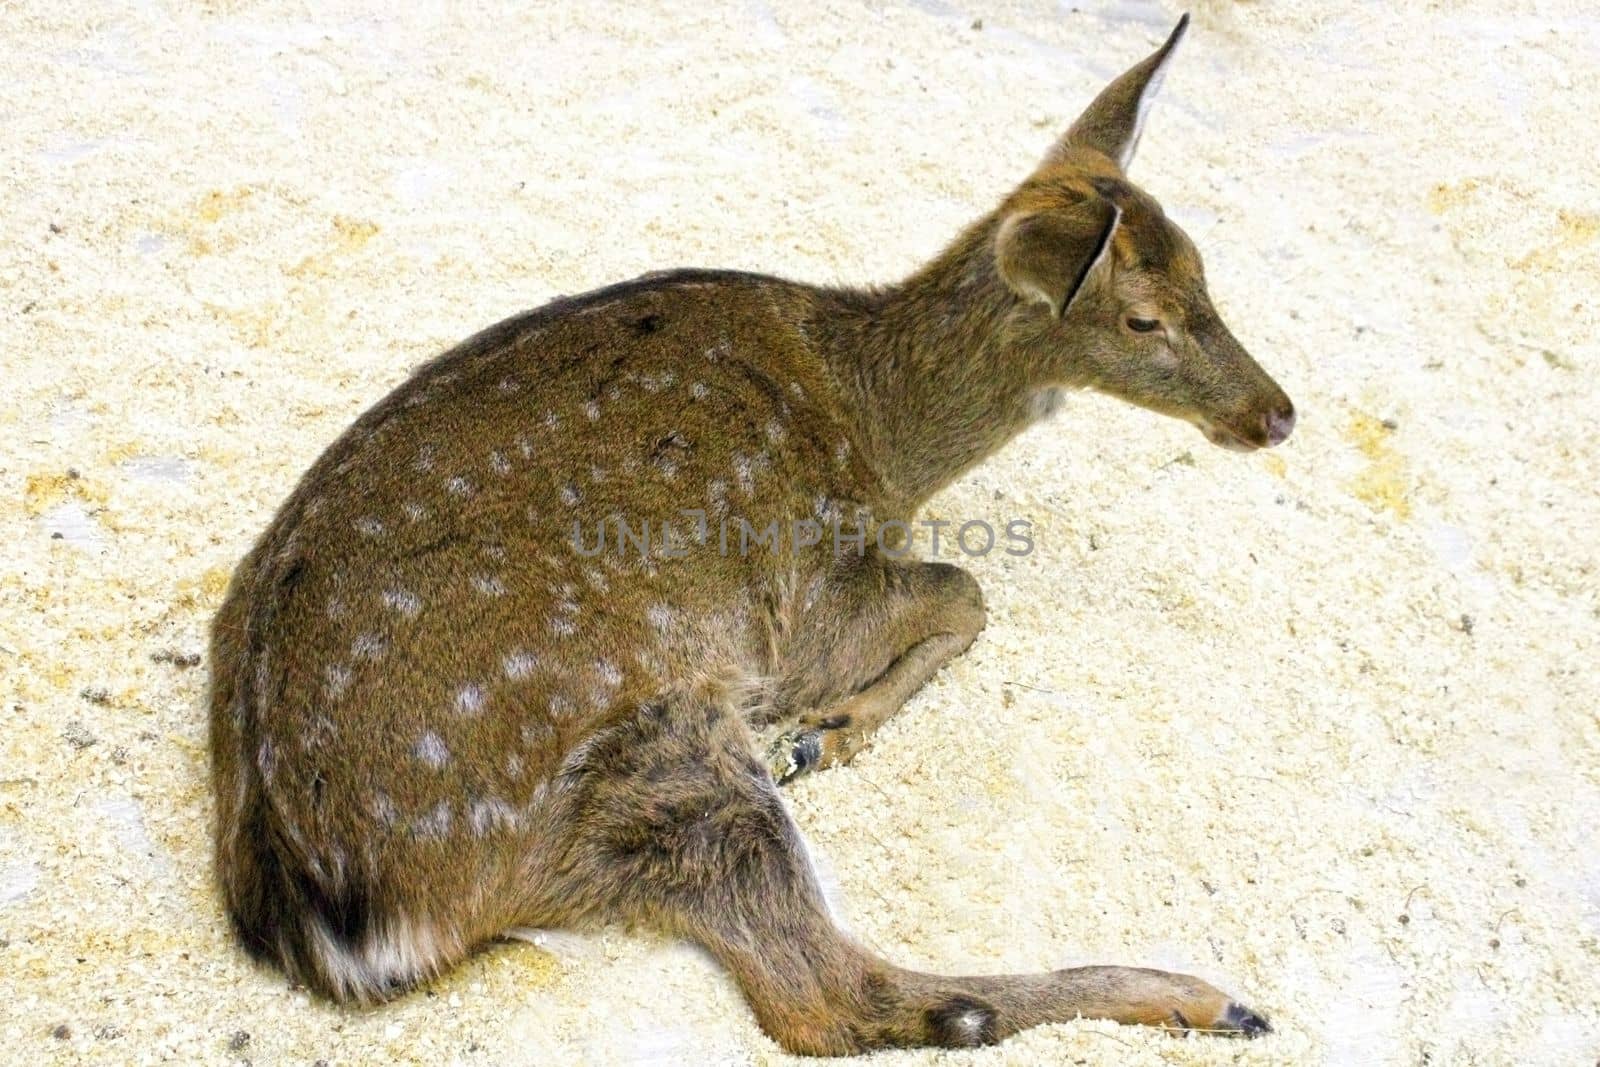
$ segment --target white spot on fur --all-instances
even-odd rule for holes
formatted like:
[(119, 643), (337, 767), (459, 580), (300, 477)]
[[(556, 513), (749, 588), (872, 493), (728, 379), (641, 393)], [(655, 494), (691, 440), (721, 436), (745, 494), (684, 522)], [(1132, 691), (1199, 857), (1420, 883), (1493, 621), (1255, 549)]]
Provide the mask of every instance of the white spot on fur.
[(518, 814), (512, 806), (497, 796), (472, 800), (469, 806), (469, 819), (473, 832), (476, 836), (483, 837), (496, 830), (516, 828)]
[(383, 603), (392, 610), (408, 618), (414, 618), (421, 612), (422, 602), (416, 594), (402, 588), (390, 588), (382, 594)]
[(536, 657), (526, 651), (518, 650), (507, 654), (503, 659), (502, 664), (503, 674), (508, 680), (517, 681), (524, 680), (532, 676), (537, 666)]
[(434, 469), (436, 463), (437, 449), (432, 445), (426, 445), (419, 449), (413, 464), (415, 470), (426, 473)]
[(410, 522), (418, 522), (425, 518), (427, 513), (425, 508), (421, 505), (412, 501), (408, 501), (402, 505), (402, 511)]
[(369, 811), (375, 820), (382, 826), (386, 828), (393, 827), (398, 819), (398, 812), (392, 798), (385, 792), (379, 789), (369, 799), (368, 805)]
[(420, 736), (413, 748), (413, 755), (423, 763), (435, 769), (442, 768), (450, 762), (450, 752), (438, 734), (432, 731), (427, 731)]
[(659, 603), (651, 606), (646, 613), (650, 625), (660, 633), (665, 633), (673, 626), (673, 611), (665, 605)]
[(550, 696), (548, 702), (548, 706), (551, 716), (558, 718), (563, 718), (572, 714), (576, 709), (574, 702), (567, 696), (557, 693)]
[(554, 430), (559, 426), (560, 420), (559, 416), (552, 410), (546, 412), (542, 421), (544, 428), (550, 430)]
[(459, 497), (469, 497), (475, 492), (471, 481), (464, 476), (458, 475), (450, 478), (446, 483), (447, 492)]
[(607, 688), (614, 688), (621, 684), (622, 678), (622, 671), (613, 664), (605, 660), (596, 661), (594, 669), (602, 684)]
[(338, 731), (331, 718), (325, 714), (315, 714), (302, 724), (297, 736), (301, 751), (309, 752), (320, 746), (328, 744), (337, 738)]
[(751, 458), (741, 453), (734, 456), (734, 471), (737, 484), (744, 496), (749, 497), (753, 495), (754, 489), (754, 470)]
[(442, 838), (448, 834), (452, 817), (451, 803), (443, 799), (425, 814), (414, 821), (412, 829), (415, 836), (419, 838), (432, 839)]
[(847, 440), (840, 440), (835, 446), (833, 453), (833, 458), (836, 466), (844, 466), (850, 453), (851, 447)]
[(585, 579), (594, 589), (603, 594), (609, 591), (609, 582), (603, 572), (593, 567), (585, 568), (584, 575)]
[(459, 714), (468, 715), (477, 715), (483, 711), (486, 699), (482, 688), (475, 683), (465, 683), (458, 688), (455, 695), (455, 709)]
[(479, 594), (488, 597), (499, 597), (504, 595), (509, 591), (499, 576), (490, 574), (477, 574), (471, 580), (474, 588)]
[(507, 457), (501, 451), (491, 451), (489, 458), (489, 466), (494, 473), (501, 476), (509, 475), (513, 469)]
[(329, 619), (339, 619), (345, 614), (346, 606), (342, 598), (338, 596), (330, 596), (326, 603), (325, 612)]
[(585, 403), (584, 408), (584, 413), (587, 419), (592, 422), (597, 421), (600, 416), (600, 409), (597, 402), (592, 400)]
[(784, 441), (786, 437), (786, 431), (780, 422), (776, 419), (772, 419), (767, 421), (764, 428), (765, 435), (769, 442), (774, 444), (778, 444)]
[(347, 690), (352, 680), (352, 672), (346, 667), (342, 665), (332, 665), (325, 668), (324, 673), (324, 692), (327, 697), (337, 700), (342, 697)]
[(381, 659), (388, 649), (388, 642), (381, 634), (370, 631), (359, 634), (351, 643), (351, 657), (358, 661), (376, 661)]
[(502, 393), (511, 394), (518, 392), (521, 387), (520, 383), (516, 380), (512, 378), (504, 378), (498, 384), (498, 388)]
[(689, 389), (691, 398), (698, 401), (703, 399), (708, 395), (709, 391), (708, 387), (702, 382), (697, 381), (692, 383)]
[(581, 500), (581, 495), (576, 485), (570, 482), (562, 486), (560, 493), (560, 499), (562, 503), (569, 507), (574, 506)]
[(354, 525), (356, 530), (364, 536), (371, 538), (381, 537), (385, 532), (385, 527), (382, 521), (372, 516), (366, 516), (356, 521)]
[(576, 631), (576, 625), (569, 619), (557, 616), (552, 618), (549, 623), (550, 631), (558, 636), (565, 637), (573, 635)]

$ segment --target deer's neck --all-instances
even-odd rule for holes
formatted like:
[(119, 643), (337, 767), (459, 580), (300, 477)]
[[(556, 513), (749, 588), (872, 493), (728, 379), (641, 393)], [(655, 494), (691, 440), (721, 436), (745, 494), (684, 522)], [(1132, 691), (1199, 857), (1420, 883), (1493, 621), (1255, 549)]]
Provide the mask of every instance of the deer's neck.
[(972, 226), (932, 262), (898, 285), (867, 291), (827, 292), (809, 329), (841, 387), (867, 456), (886, 484), (889, 508), (911, 512), (948, 483), (993, 453), (1039, 416), (1050, 395), (1029, 372), (1030, 363), (1008, 337), (1007, 323), (1018, 301), (997, 274), (991, 249), (996, 221), (992, 216)]

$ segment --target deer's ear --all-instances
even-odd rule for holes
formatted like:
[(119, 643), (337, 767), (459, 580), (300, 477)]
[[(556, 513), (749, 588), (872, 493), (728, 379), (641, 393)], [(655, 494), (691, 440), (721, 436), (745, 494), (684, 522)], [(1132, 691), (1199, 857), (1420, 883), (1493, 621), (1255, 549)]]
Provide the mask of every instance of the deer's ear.
[(1057, 318), (1063, 317), (1090, 278), (1109, 259), (1108, 252), (1121, 211), (1109, 201), (1095, 197), (1073, 206), (1012, 215), (1003, 221), (996, 237), (995, 251), (998, 270), (1005, 282), (1017, 295), (1046, 303)]
[(1126, 171), (1135, 153), (1150, 105), (1163, 80), (1169, 63), (1187, 31), (1189, 16), (1184, 14), (1164, 44), (1150, 56), (1121, 75), (1103, 90), (1073, 124), (1058, 144), (1053, 154), (1074, 147), (1087, 147), (1103, 153)]

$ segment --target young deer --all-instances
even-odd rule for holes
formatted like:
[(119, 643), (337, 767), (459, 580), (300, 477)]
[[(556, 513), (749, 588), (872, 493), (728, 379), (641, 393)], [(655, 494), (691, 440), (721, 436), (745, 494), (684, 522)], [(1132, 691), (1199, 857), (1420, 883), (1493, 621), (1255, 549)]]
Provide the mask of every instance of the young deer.
[[(1281, 443), (1294, 423), (1289, 399), (1228, 333), (1210, 303), (1192, 242), (1124, 175), (1155, 87), (1186, 27), (1185, 19), (1160, 50), (1105, 88), (1021, 186), (907, 282), (874, 291), (822, 289), (763, 276), (697, 270), (660, 274), (555, 303), (494, 326), (427, 364), (344, 433), (312, 467), (237, 571), (213, 628), (211, 718), (218, 872), (233, 926), (249, 951), (337, 1001), (379, 1002), (453, 965), (476, 946), (517, 928), (632, 923), (702, 944), (733, 973), (766, 1033), (795, 1053), (844, 1054), (891, 1046), (979, 1046), (1040, 1023), (1084, 1017), (1250, 1035), (1268, 1029), (1264, 1019), (1198, 979), (1159, 971), (1099, 965), (1023, 976), (947, 977), (901, 970), (860, 947), (835, 926), (752, 727), (795, 722), (771, 760), (782, 778), (852, 759), (890, 714), (983, 629), (986, 613), (977, 581), (955, 565), (902, 559), (867, 537), (788, 551), (725, 552), (704, 532), (707, 518), (737, 516), (755, 530), (801, 518), (866, 525), (910, 519), (929, 497), (1054, 407), (1060, 389), (1089, 386), (1196, 424), (1217, 444), (1244, 450)], [(605, 521), (629, 525), (632, 551), (594, 554), (588, 542)], [(671, 534), (638, 552), (642, 527)]]

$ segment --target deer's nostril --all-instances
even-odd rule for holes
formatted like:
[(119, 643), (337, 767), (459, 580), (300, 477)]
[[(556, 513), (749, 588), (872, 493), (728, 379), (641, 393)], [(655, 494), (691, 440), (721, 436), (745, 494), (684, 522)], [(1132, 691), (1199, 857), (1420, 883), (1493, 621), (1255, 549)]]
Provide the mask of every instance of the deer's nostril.
[(1282, 409), (1268, 413), (1264, 418), (1268, 445), (1273, 446), (1280, 444), (1290, 436), (1294, 427), (1296, 419), (1295, 412), (1292, 405), (1287, 405)]

